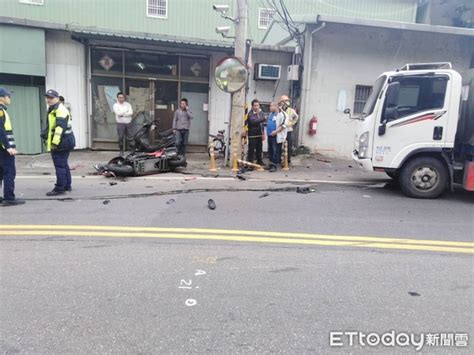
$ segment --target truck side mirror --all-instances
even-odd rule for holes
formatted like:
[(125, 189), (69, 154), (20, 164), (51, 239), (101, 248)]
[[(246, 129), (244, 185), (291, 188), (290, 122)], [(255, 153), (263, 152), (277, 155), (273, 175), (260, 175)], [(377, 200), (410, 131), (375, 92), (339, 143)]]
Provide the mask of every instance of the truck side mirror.
[(351, 110), (350, 108), (346, 108), (343, 112), (345, 114), (349, 115), (349, 119), (352, 120), (356, 118), (351, 115)]

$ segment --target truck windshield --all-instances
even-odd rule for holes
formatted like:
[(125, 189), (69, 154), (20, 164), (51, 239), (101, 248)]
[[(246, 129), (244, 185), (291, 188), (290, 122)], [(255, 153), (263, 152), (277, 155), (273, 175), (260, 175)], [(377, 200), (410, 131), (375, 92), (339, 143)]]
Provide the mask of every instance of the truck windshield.
[(370, 95), (367, 100), (365, 105), (361, 116), (363, 118), (373, 113), (377, 99), (386, 80), (386, 76), (380, 76), (382, 77), (378, 78), (374, 84), (373, 88)]

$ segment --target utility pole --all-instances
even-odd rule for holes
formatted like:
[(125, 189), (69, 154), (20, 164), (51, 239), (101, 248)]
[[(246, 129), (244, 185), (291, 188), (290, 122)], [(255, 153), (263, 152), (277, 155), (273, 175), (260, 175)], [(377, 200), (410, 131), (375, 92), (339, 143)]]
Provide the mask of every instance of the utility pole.
[[(245, 84), (242, 89), (232, 94), (231, 121), (231, 134), (230, 134), (232, 145), (232, 161), (236, 158), (241, 159), (242, 149), (241, 143), (245, 108)], [(248, 7), (248, 0), (236, 0), (237, 4), (237, 13), (238, 11), (237, 21), (235, 27), (235, 50), (234, 55), (241, 60), (246, 66), (245, 57), (247, 35)]]

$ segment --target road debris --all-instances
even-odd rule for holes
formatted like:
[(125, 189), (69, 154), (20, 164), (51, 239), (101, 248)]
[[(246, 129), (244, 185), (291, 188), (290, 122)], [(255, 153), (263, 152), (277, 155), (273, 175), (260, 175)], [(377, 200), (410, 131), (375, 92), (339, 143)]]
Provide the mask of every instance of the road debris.
[(170, 205), (176, 202), (175, 199), (171, 199), (167, 201), (166, 204), (169, 205)]
[(61, 198), (57, 200), (60, 202), (73, 202), (74, 200), (74, 199), (69, 197), (67, 198)]
[(108, 200), (104, 200), (103, 203), (105, 205), (107, 205), (112, 201)]
[(211, 210), (215, 210), (216, 208), (216, 204), (214, 200), (213, 199), (209, 199), (208, 202), (208, 208)]
[(267, 193), (263, 193), (263, 194), (259, 196), (259, 198), (263, 198), (269, 196), (269, 193), (265, 192)]
[(110, 184), (108, 185), (112, 186), (117, 185), (117, 182), (112, 181), (108, 183)]
[(311, 193), (317, 191), (313, 188), (307, 187), (297, 187), (296, 192), (302, 194), (306, 194)]
[(421, 296), (419, 293), (415, 292), (408, 292), (409, 295), (412, 296), (416, 297)]

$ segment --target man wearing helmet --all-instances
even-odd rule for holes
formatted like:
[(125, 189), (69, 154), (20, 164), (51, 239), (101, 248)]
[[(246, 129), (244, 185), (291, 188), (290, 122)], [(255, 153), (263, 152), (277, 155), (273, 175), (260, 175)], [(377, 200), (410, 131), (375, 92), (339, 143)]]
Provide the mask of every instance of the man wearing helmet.
[(279, 105), (282, 110), (287, 116), (287, 131), (288, 153), (288, 163), (291, 163), (291, 159), (293, 148), (293, 141), (292, 136), (294, 128), (298, 121), (299, 117), (295, 110), (291, 106), (291, 102), (289, 97), (283, 94), (279, 99)]

